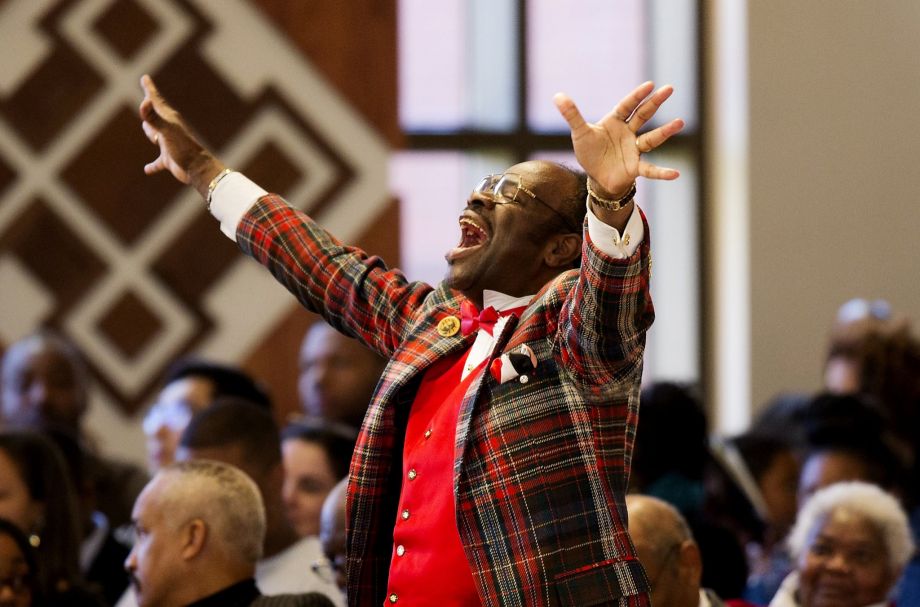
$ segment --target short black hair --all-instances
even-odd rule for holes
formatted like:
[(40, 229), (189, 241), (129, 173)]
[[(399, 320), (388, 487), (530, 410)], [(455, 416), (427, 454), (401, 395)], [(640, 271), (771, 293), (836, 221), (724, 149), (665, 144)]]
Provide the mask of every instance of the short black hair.
[[(576, 188), (574, 193), (561, 201), (560, 214), (565, 218), (565, 222), (557, 221), (553, 232), (560, 233), (575, 233), (582, 237), (584, 222), (587, 212), (587, 176), (585, 172), (571, 167), (565, 164), (558, 165), (576, 178)], [(581, 264), (581, 254), (579, 253), (570, 264), (573, 269), (579, 268)]]
[(776, 437), (754, 432), (746, 432), (728, 440), (739, 452), (748, 470), (758, 483), (780, 455), (786, 453), (794, 453), (794, 449), (791, 444)]
[(324, 449), (331, 463), (336, 477), (340, 479), (348, 476), (350, 464), (357, 438), (357, 431), (350, 426), (316, 417), (305, 417), (289, 423), (282, 431), (281, 436), (282, 441), (295, 439), (317, 444)]
[(848, 454), (864, 462), (871, 481), (888, 490), (904, 490), (907, 464), (897, 450), (892, 428), (884, 410), (873, 398), (863, 395), (839, 395), (821, 392), (809, 402), (805, 411), (804, 420), (808, 455), (825, 452), (840, 452)]
[[(644, 492), (648, 485), (671, 473), (678, 473), (689, 479), (702, 481), (709, 457), (707, 417), (695, 387), (671, 382), (658, 382), (646, 386), (641, 391), (640, 418), (636, 433), (634, 455), (632, 464), (635, 480), (644, 484), (639, 490)], [(680, 457), (673, 457), (678, 452)]]
[(177, 359), (167, 370), (163, 383), (165, 385), (187, 377), (202, 377), (212, 382), (214, 386), (214, 392), (213, 399), (231, 397), (245, 400), (264, 409), (271, 410), (272, 405), (270, 396), (266, 388), (249, 375), (239, 368), (192, 357)]
[(581, 170), (573, 168), (562, 163), (560, 166), (574, 176), (576, 180), (576, 190), (574, 194), (563, 201), (563, 213), (571, 225), (577, 227), (580, 234), (587, 212), (587, 198), (588, 194), (587, 185), (587, 176), (585, 172)]
[(189, 449), (221, 448), (236, 445), (242, 446), (244, 459), (252, 461), (267, 469), (281, 461), (280, 436), (278, 427), (269, 411), (260, 405), (239, 398), (229, 397), (216, 399), (209, 407), (195, 414), (180, 437), (179, 446)]

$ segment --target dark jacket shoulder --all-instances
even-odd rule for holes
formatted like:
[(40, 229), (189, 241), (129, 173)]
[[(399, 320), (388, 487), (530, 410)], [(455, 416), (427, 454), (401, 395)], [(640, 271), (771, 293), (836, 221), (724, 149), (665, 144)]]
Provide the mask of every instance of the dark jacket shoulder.
[(261, 596), (251, 603), (251, 607), (335, 607), (333, 602), (326, 596), (320, 593), (314, 592), (309, 593), (297, 594), (288, 594), (269, 596)]

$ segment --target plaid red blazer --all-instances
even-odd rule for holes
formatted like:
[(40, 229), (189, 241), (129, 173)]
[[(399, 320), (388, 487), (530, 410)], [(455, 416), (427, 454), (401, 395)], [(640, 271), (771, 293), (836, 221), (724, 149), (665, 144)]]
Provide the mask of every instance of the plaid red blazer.
[[(538, 366), (528, 382), (497, 383), (488, 372), (472, 383), (461, 407), (456, 436), (454, 473), (457, 525), (483, 604), (488, 607), (562, 605), (647, 605), (647, 579), (626, 531), (625, 495), (637, 420), (645, 333), (655, 317), (649, 293), (649, 240), (647, 236), (631, 259), (615, 260), (603, 254), (585, 237), (581, 270), (565, 272), (545, 286), (518, 320), (510, 320), (496, 342), (492, 359), (525, 342), (538, 357)], [(407, 281), (400, 271), (387, 269), (380, 259), (342, 245), (305, 215), (271, 195), (262, 198), (244, 217), (236, 233), (240, 249), (266, 266), (308, 309), (322, 314), (334, 327), (358, 339), (390, 359), (370, 404), (352, 461), (348, 497), (348, 596), (350, 605), (382, 605), (385, 595), (400, 485), (403, 432), (422, 372), (441, 357), (469, 347), (475, 335), (440, 337), (436, 328), (442, 317), (458, 316), (462, 296), (446, 287)]]

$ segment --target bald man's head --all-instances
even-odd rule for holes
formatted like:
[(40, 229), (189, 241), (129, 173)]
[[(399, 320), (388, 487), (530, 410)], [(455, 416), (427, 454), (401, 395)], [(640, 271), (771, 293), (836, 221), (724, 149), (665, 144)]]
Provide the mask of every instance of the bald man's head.
[(702, 567), (699, 549), (683, 516), (671, 505), (659, 499), (643, 495), (627, 495), (626, 502), (628, 517), (628, 530), (635, 546), (638, 558), (645, 568), (650, 582), (652, 604), (676, 607), (694, 607), (698, 606)]

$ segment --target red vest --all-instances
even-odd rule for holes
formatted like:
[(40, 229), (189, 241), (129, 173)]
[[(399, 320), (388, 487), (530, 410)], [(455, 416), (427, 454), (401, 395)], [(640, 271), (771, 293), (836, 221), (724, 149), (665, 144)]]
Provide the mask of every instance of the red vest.
[(471, 570), (462, 546), (457, 528), (453, 488), (456, 426), (462, 399), (469, 385), (481, 370), (474, 371), (461, 381), (461, 372), (469, 349), (436, 362), (425, 374), (410, 411), (404, 443), (402, 488), (394, 533), (394, 540), (385, 606), (420, 605), (458, 606), (481, 605)]

